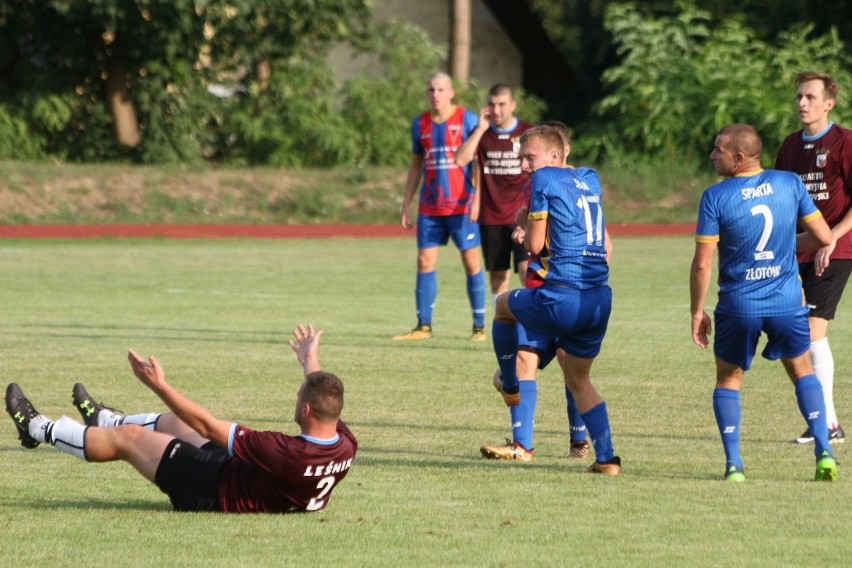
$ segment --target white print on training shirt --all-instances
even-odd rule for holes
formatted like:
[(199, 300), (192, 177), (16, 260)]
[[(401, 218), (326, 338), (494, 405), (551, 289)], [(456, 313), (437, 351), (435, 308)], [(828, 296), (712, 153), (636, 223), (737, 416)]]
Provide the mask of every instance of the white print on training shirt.
[[(773, 220), (772, 213), (768, 206), (764, 205), (757, 205), (752, 208), (751, 212), (753, 216), (761, 215), (764, 219), (764, 228), (755, 250), (754, 260), (774, 260), (774, 252), (765, 248), (770, 238), (773, 226)], [(779, 277), (781, 270), (781, 265), (772, 265), (774, 266), (747, 268), (746, 271), (745, 280), (749, 281), (769, 279)], [(771, 187), (769, 187), (769, 193), (771, 193)], [(743, 192), (744, 196), (746, 191), (744, 188)]]
[(754, 256), (755, 260), (771, 260), (775, 258), (772, 250), (768, 251), (764, 250), (770, 238), (773, 226), (773, 220), (772, 213), (768, 206), (764, 205), (757, 205), (751, 209), (752, 216), (762, 215), (764, 218), (764, 229), (757, 245), (755, 254)]
[[(583, 195), (578, 198), (576, 205), (583, 211), (587, 237), (587, 244), (591, 245), (593, 242), (599, 246), (602, 245), (603, 239), (603, 221), (601, 209), (599, 205), (600, 199), (595, 195)], [(592, 209), (591, 204), (595, 204), (594, 211)], [(579, 187), (582, 182), (577, 182)], [(594, 214), (594, 220), (591, 218)]]

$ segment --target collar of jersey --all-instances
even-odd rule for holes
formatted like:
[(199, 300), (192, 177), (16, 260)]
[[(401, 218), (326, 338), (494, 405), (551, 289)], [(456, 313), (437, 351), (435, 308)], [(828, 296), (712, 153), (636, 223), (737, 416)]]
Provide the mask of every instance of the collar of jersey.
[(492, 122), (492, 128), (495, 132), (499, 134), (508, 133), (512, 132), (517, 126), (518, 124), (518, 119), (514, 117), (514, 121), (511, 126), (505, 129), (499, 129), (495, 127), (494, 126)]
[(337, 435), (332, 439), (321, 439), (305, 435), (306, 434), (300, 434), (299, 437), (309, 442), (320, 445), (332, 445), (336, 443), (339, 439), (339, 435)]
[(735, 174), (734, 178), (735, 177), (751, 177), (759, 174), (763, 172), (763, 168), (759, 168), (759, 169), (741, 173)]
[(833, 121), (830, 121), (825, 129), (816, 135), (810, 136), (805, 135), (804, 129), (802, 135), (802, 141), (812, 141), (820, 138), (826, 134), (830, 130), (834, 124)]

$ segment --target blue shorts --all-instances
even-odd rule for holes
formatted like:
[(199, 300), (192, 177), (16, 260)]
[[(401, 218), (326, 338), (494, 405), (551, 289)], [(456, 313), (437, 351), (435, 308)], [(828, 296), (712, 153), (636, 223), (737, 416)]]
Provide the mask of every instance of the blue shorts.
[(715, 327), (714, 354), (720, 359), (728, 363), (737, 365), (745, 371), (749, 370), (761, 333), (765, 332), (768, 338), (767, 344), (762, 352), (762, 357), (773, 361), (779, 358), (791, 358), (800, 356), (810, 348), (810, 334), (807, 316), (807, 309), (803, 309), (802, 313), (794, 316), (762, 317), (740, 317), (714, 313)]
[(546, 284), (532, 289), (518, 289), (509, 293), (509, 308), (519, 323), (523, 324), (528, 340), (556, 339), (557, 346), (573, 356), (585, 358), (592, 358), (598, 355), (606, 331), (611, 309), (612, 293), (609, 285), (586, 290), (582, 290)]
[(519, 352), (520, 350), (536, 353), (539, 359), (538, 365), (538, 369), (545, 369), (551, 361), (555, 358), (557, 349), (558, 348), (556, 339), (552, 337), (546, 338), (532, 339), (528, 337), (524, 326), (519, 324), (517, 327), (518, 333), (518, 344)]
[(418, 249), (423, 249), (446, 245), (451, 237), (454, 243), (460, 251), (465, 251), (480, 245), (480, 236), (479, 225), (475, 222), (471, 222), (468, 214), (447, 216), (439, 216), (419, 215), (417, 221), (417, 243)]

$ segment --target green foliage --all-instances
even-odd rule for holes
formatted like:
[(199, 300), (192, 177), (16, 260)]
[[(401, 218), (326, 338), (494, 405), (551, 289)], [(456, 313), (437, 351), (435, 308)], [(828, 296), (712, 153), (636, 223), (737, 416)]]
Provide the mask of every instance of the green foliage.
[(8, 111), (5, 105), (0, 104), (0, 159), (11, 160), (33, 160), (42, 157), (43, 151), (41, 140), (34, 136), (25, 120), (17, 114), (13, 114)]
[[(725, 124), (742, 121), (754, 125), (762, 134), (768, 160), (772, 160), (784, 136), (798, 127), (794, 108), (795, 73), (807, 69), (819, 69), (830, 73), (844, 85), (852, 84), (852, 66), (836, 31), (814, 37), (812, 27), (794, 26), (771, 44), (760, 40), (736, 18), (715, 23), (709, 13), (685, 2), (677, 15), (655, 18), (644, 17), (633, 4), (611, 5), (607, 12), (606, 25), (617, 44), (621, 62), (604, 73), (603, 82), (610, 91), (595, 107), (595, 121), (586, 129), (591, 135), (584, 148), (595, 159), (642, 159), (663, 163), (680, 159), (696, 165), (704, 163), (716, 131)], [(841, 99), (832, 117), (839, 123), (852, 113)]]
[(351, 135), (350, 128), (339, 112), (333, 73), (324, 57), (309, 58), (304, 52), (288, 58), (273, 61), (269, 88), (262, 91), (254, 87), (247, 96), (236, 101), (228, 114), (223, 116), (220, 135), (230, 143), (223, 157), (231, 163), (264, 164), (279, 167), (299, 167), (307, 165), (328, 166), (352, 162), (358, 150), (355, 139)]
[[(229, 141), (230, 134), (219, 131), (227, 105), (206, 92), (207, 84), (225, 79), (244, 80), (251, 86), (257, 77), (244, 75), (262, 60), (286, 61), (301, 47), (304, 54), (347, 36), (356, 40), (369, 19), (367, 0), (342, 0), (319, 3), (312, 0), (280, 0), (261, 3), (245, 1), (137, 0), (117, 3), (110, 0), (59, 0), (49, 3), (10, 0), (0, 8), (0, 71), (7, 80), (0, 88), (0, 99), (18, 111), (28, 130), (40, 138), (36, 143), (60, 158), (80, 161), (126, 159), (149, 163), (187, 163), (221, 155), (228, 147), (219, 148), (216, 143)], [(113, 119), (104, 111), (109, 74), (122, 72), (142, 137), (138, 148), (119, 147), (115, 141)], [(327, 164), (329, 155), (346, 162), (352, 148), (336, 149), (327, 132), (320, 132), (317, 142), (308, 148), (308, 163)], [(282, 154), (294, 154), (289, 146), (270, 157), (270, 163), (291, 164)], [(291, 121), (303, 120), (303, 132), (315, 117), (305, 114), (291, 117)], [(315, 94), (306, 88), (299, 93), (309, 99)], [(285, 74), (292, 69), (285, 63), (280, 72)], [(333, 122), (325, 130), (335, 129)]]
[(190, 65), (185, 62), (176, 62), (169, 68), (157, 61), (152, 61), (146, 68), (146, 75), (137, 85), (134, 94), (140, 112), (146, 119), (140, 123), (142, 142), (137, 150), (137, 159), (143, 163), (167, 164), (200, 162), (206, 152), (211, 151), (212, 135), (206, 127), (209, 115), (219, 102), (204, 87), (195, 77)]

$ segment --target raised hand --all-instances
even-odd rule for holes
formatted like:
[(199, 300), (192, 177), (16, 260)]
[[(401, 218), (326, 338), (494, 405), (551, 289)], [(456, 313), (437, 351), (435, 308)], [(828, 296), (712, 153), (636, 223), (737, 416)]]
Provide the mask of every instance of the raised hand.
[(291, 348), (296, 354), (297, 358), (302, 365), (305, 375), (320, 370), (318, 358), (319, 338), (325, 333), (321, 330), (315, 331), (312, 324), (308, 324), (307, 329), (303, 324), (299, 324), (293, 332), (295, 339), (288, 342)]

